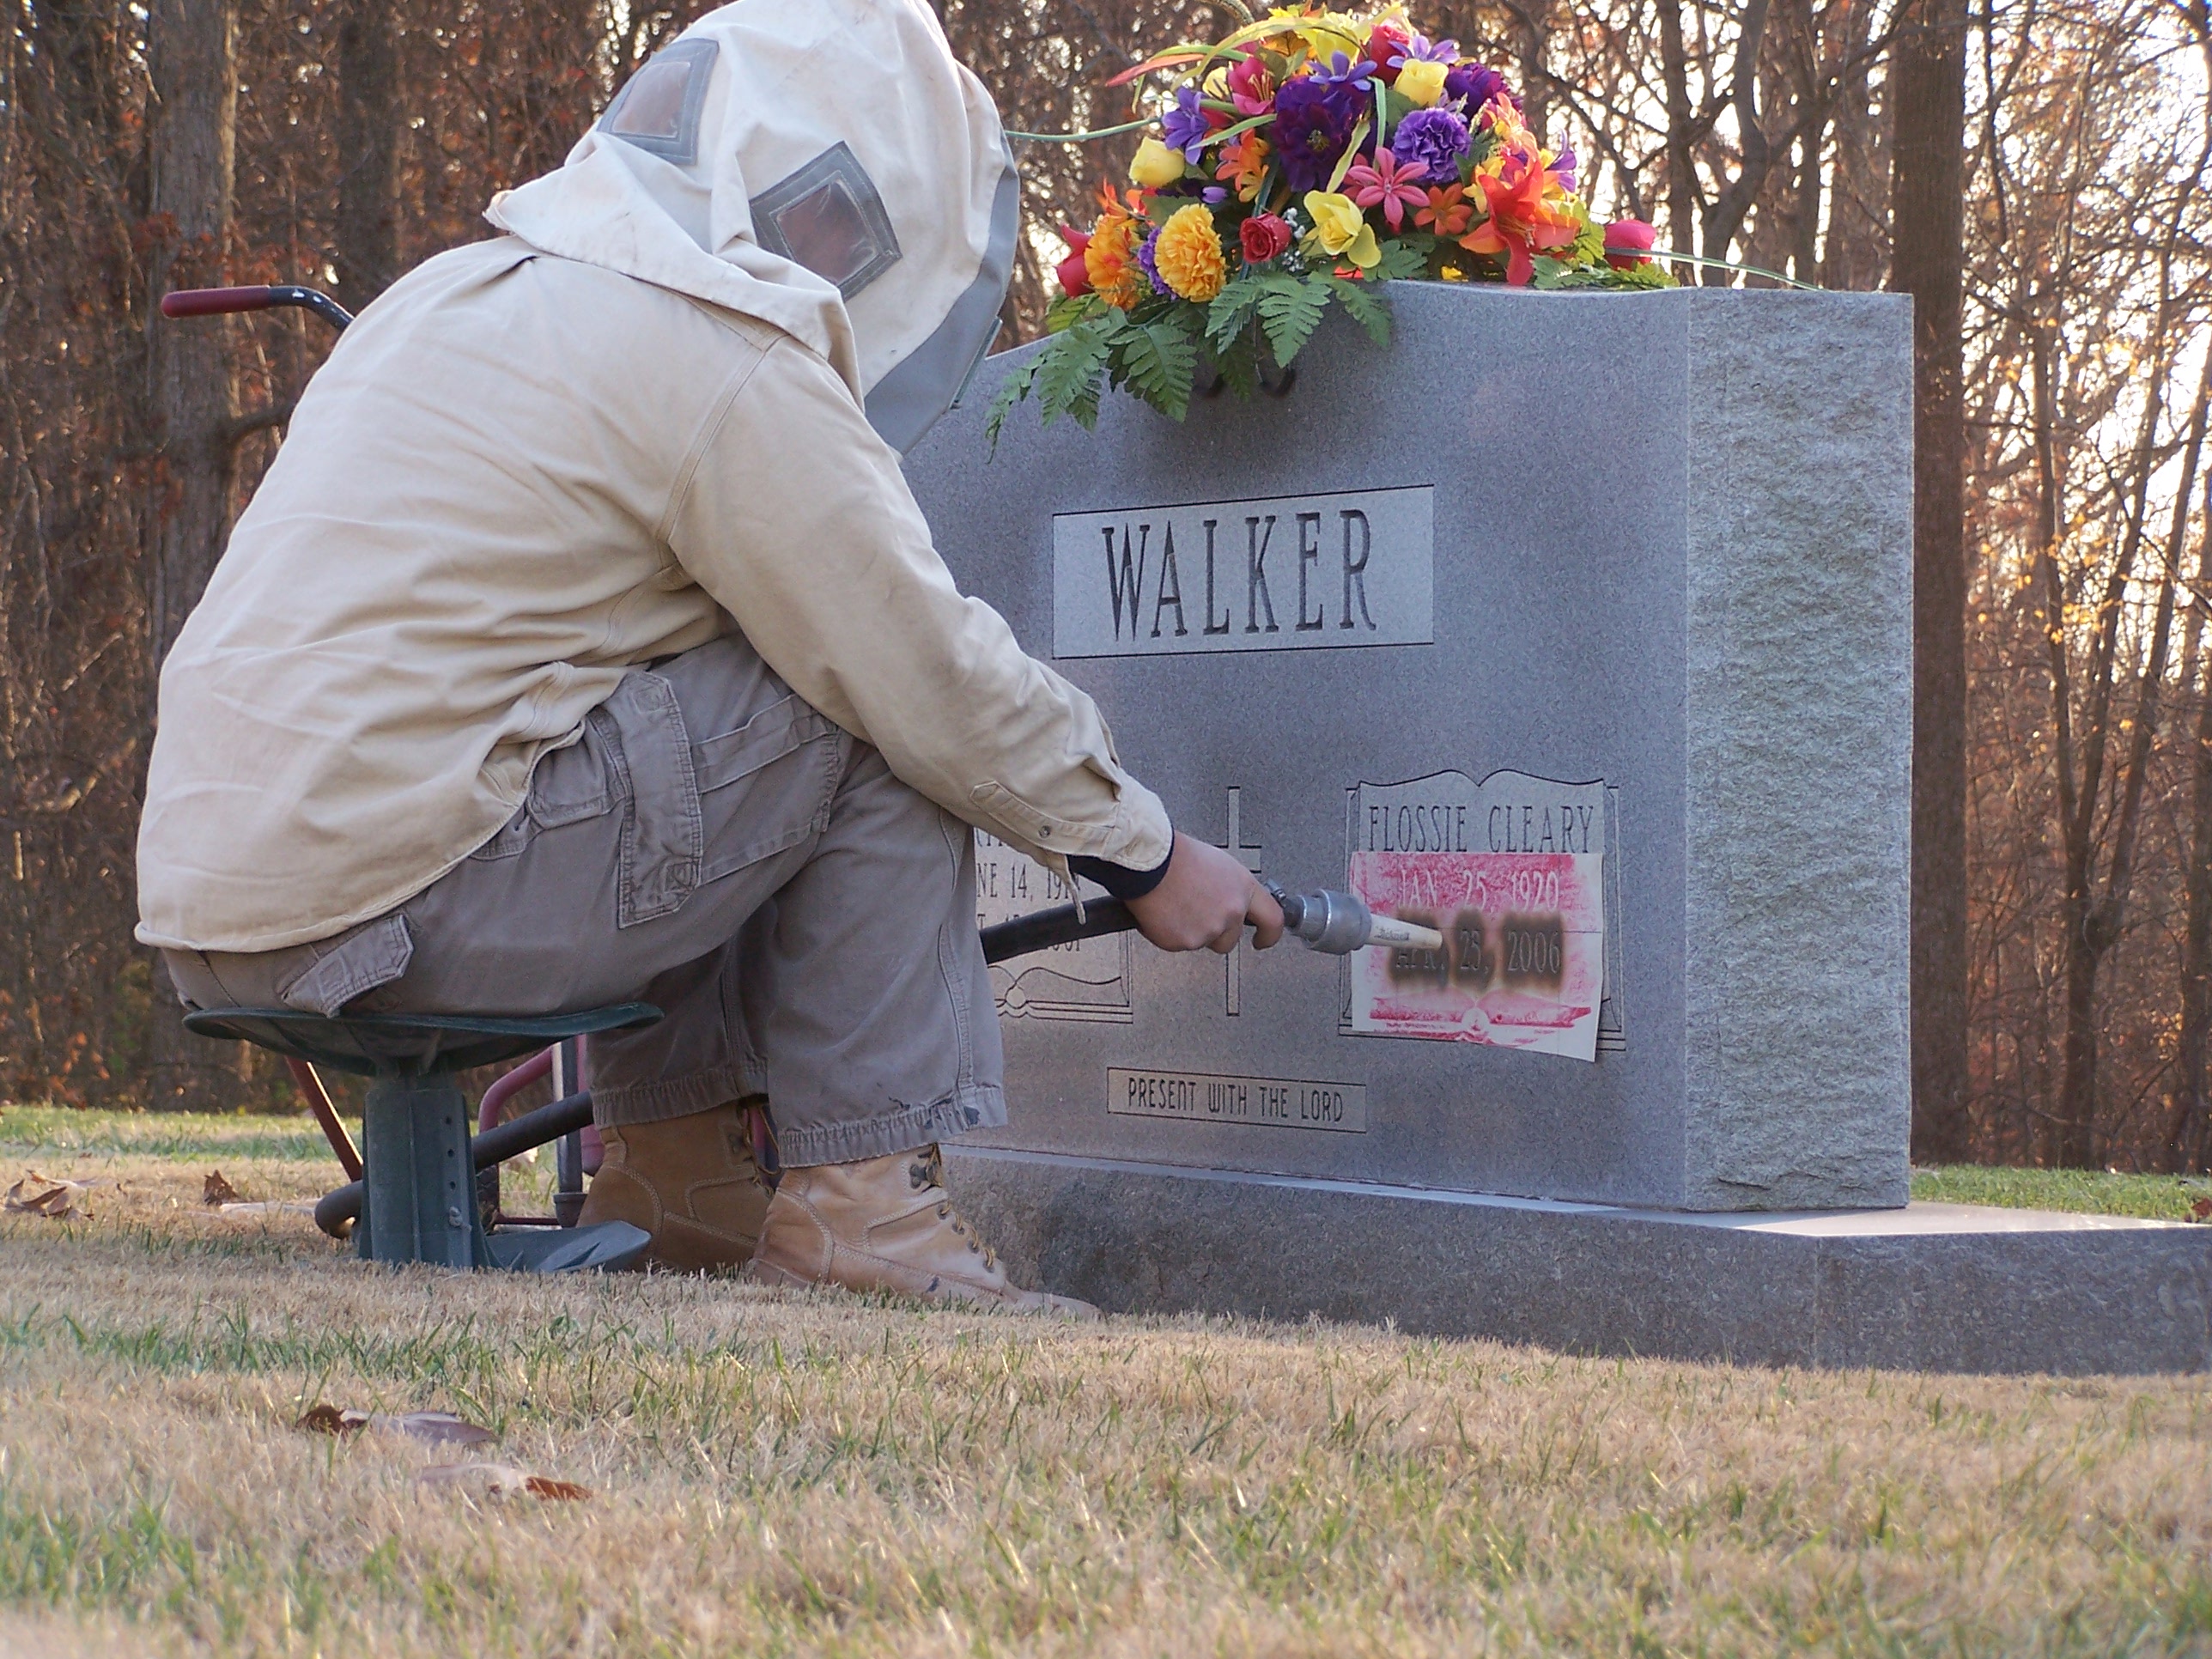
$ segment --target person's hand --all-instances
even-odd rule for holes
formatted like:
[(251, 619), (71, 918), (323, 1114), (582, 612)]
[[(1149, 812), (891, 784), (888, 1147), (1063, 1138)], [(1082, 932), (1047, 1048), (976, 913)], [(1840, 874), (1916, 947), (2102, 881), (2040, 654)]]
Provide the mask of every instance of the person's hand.
[(1255, 947), (1266, 950), (1280, 939), (1285, 923), (1280, 908), (1245, 866), (1223, 850), (1176, 831), (1166, 875), (1150, 894), (1127, 902), (1143, 936), (1159, 949), (1183, 952), (1204, 947), (1224, 955), (1235, 948), (1248, 920), (1255, 926)]

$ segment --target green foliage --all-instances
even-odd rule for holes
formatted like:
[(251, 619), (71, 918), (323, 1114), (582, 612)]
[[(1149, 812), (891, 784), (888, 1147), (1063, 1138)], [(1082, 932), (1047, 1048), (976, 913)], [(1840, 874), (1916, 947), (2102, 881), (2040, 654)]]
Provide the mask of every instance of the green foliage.
[(1228, 348), (1230, 343), (1245, 335), (1256, 313), (1262, 289), (1259, 283), (1250, 276), (1240, 276), (1228, 283), (1208, 307), (1205, 327), (1206, 342), (1217, 353)]
[(1086, 295), (1079, 296), (1064, 295), (1052, 301), (1048, 309), (1046, 325), (1048, 332), (1057, 334), (1064, 331), (1092, 313), (1101, 304), (1093, 296)]
[(1261, 289), (1258, 308), (1261, 323), (1277, 364), (1287, 368), (1319, 325), (1332, 296), (1331, 276), (1322, 274), (1299, 277), (1282, 270), (1266, 271), (1259, 279)]
[(1380, 258), (1368, 281), (1371, 283), (1415, 278), (1425, 273), (1431, 254), (1438, 243), (1434, 236), (1424, 233), (1410, 232), (1380, 244)]
[(1620, 270), (1601, 264), (1588, 267), (1574, 267), (1557, 259), (1538, 257), (1530, 286), (1534, 289), (1554, 290), (1651, 290), (1674, 288), (1679, 284), (1663, 265), (1651, 263)]
[[(1110, 347), (1115, 384), (1125, 386), (1168, 417), (1180, 422), (1186, 415), (1199, 359), (1199, 344), (1188, 311), (1176, 306), (1145, 320), (1127, 322), (1112, 337)], [(1096, 389), (1094, 382), (1090, 419), (1076, 416), (1087, 428), (1096, 422)]]
[(1387, 306), (1376, 296), (1370, 283), (1349, 280), (1332, 276), (1328, 280), (1330, 291), (1348, 313), (1364, 328), (1376, 346), (1387, 347), (1390, 338), (1390, 323)]
[(1034, 397), (1045, 425), (1066, 414), (1087, 429), (1094, 427), (1105, 387), (1123, 388), (1170, 419), (1182, 420), (1202, 372), (1242, 398), (1256, 394), (1268, 370), (1290, 365), (1334, 305), (1341, 308), (1379, 345), (1388, 345), (1391, 332), (1387, 301), (1379, 290), (1386, 274), (1411, 276), (1424, 270), (1434, 238), (1409, 236), (1385, 245), (1385, 266), (1374, 276), (1354, 282), (1326, 269), (1303, 271), (1278, 266), (1241, 271), (1205, 307), (1169, 298), (1151, 298), (1131, 313), (1115, 309), (1094, 296), (1055, 302), (1048, 319), (1054, 331), (1035, 357), (1006, 375), (990, 404), (986, 434), (994, 448), (1014, 406)]

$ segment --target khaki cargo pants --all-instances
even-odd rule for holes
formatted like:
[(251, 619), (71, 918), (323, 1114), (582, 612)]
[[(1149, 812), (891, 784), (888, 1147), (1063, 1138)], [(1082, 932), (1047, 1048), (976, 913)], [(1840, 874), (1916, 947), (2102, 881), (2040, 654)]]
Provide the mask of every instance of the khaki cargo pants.
[(317, 1012), (541, 1014), (641, 999), (668, 1016), (656, 1027), (592, 1039), (592, 1078), (597, 1120), (615, 1126), (687, 1115), (750, 1093), (769, 1097), (782, 1163), (793, 1166), (861, 1160), (1005, 1121), (1000, 1041), (978, 934), (970, 830), (891, 775), (883, 758), (794, 696), (741, 637), (729, 636), (625, 678), (573, 745), (540, 758), (525, 803), (499, 833), (428, 890), (389, 914), (322, 942), (262, 953), (167, 952), (173, 982), (196, 1007), (287, 1006)]

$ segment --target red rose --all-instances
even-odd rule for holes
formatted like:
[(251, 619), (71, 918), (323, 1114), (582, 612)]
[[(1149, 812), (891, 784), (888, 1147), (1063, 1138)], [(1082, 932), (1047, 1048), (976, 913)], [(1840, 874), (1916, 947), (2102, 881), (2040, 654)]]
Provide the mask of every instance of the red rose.
[(1648, 255), (1656, 242), (1655, 227), (1645, 222), (1633, 219), (1620, 219), (1608, 223), (1604, 233), (1604, 252), (1608, 264), (1617, 269), (1628, 269), (1649, 263)]
[(1398, 70), (1391, 66), (1390, 59), (1396, 55), (1403, 53), (1410, 44), (1410, 39), (1405, 32), (1392, 24), (1377, 24), (1371, 32), (1363, 54), (1376, 65), (1378, 78), (1387, 84), (1395, 84)]
[(1079, 297), (1091, 292), (1085, 256), (1090, 237), (1088, 234), (1063, 226), (1060, 234), (1071, 249), (1070, 255), (1055, 266), (1055, 274), (1065, 293), (1071, 297)]
[(1279, 216), (1271, 214), (1258, 214), (1247, 218), (1240, 228), (1241, 245), (1245, 261), (1248, 264), (1260, 264), (1276, 258), (1289, 249), (1293, 240), (1293, 234), (1288, 223)]

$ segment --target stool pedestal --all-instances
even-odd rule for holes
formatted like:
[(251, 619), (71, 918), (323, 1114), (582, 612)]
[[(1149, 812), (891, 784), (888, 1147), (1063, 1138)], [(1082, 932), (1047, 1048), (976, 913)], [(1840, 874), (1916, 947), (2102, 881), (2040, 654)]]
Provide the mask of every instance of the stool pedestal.
[(465, 1100), (449, 1073), (441, 1072), (422, 1076), (380, 1074), (369, 1088), (364, 1111), (364, 1204), (355, 1233), (356, 1252), (363, 1259), (394, 1263), (424, 1262), (461, 1270), (490, 1264), (490, 1257), (477, 1203)]

